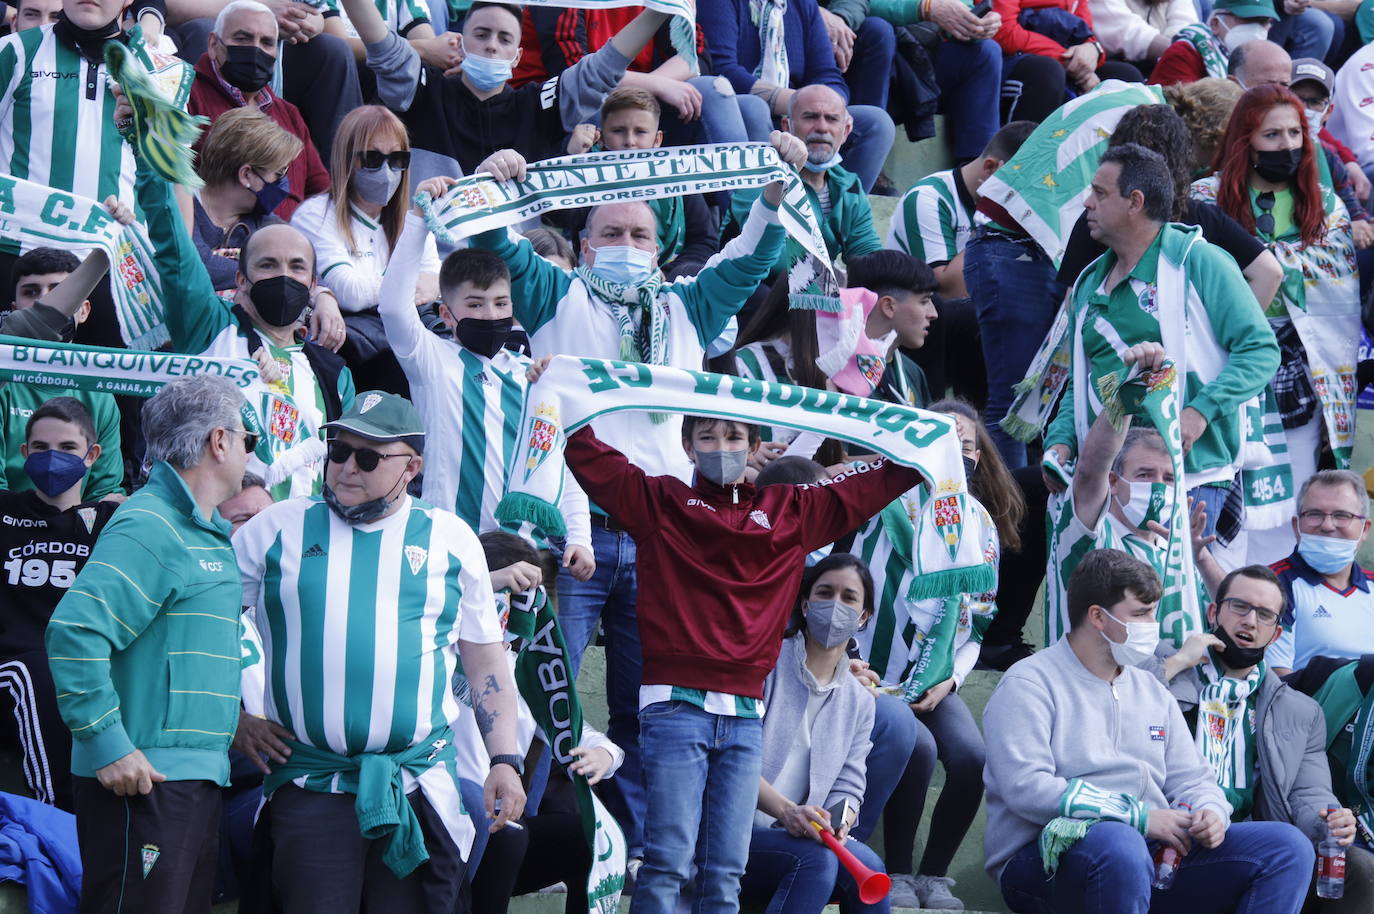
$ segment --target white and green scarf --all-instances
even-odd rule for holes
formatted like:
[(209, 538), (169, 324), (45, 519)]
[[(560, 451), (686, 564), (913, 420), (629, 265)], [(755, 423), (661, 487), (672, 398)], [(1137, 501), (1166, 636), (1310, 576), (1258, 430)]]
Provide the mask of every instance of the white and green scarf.
[(1178, 30), (1175, 34), (1174, 41), (1187, 41), (1199, 55), (1206, 70), (1206, 76), (1210, 78), (1225, 79), (1228, 75), (1228, 64), (1229, 54), (1210, 29), (1203, 23), (1193, 23)]
[(778, 215), (788, 238), (789, 286), (794, 304), (821, 310), (839, 311), (838, 287), (824, 238), (804, 184), (795, 171), (782, 162), (774, 148), (760, 142), (588, 153), (545, 160), (528, 166), (524, 180), (499, 182), (485, 172), (460, 179), (438, 200), (420, 192), (414, 197), (436, 239), (450, 245), (484, 231), (511, 226), (550, 211), (695, 194), (760, 188), (775, 180), (787, 185)]
[(105, 42), (104, 54), (108, 75), (123, 91), (133, 111), (132, 125), (126, 132), (135, 147), (137, 154), (146, 159), (154, 170), (167, 181), (196, 190), (203, 184), (195, 170), (192, 148), (209, 119), (203, 116), (192, 116), (184, 108), (195, 74), (189, 64), (174, 59), (150, 73), (148, 68), (151, 54), (138, 30), (131, 41), (137, 50), (116, 41)]
[(1102, 790), (1079, 778), (1072, 778), (1060, 799), (1059, 816), (1049, 822), (1039, 836), (1039, 848), (1045, 873), (1052, 875), (1056, 872), (1060, 856), (1085, 836), (1091, 827), (1101, 821), (1117, 821), (1128, 825), (1145, 835), (1147, 828), (1149, 810), (1142, 801), (1129, 794)]
[(1195, 741), (1199, 751), (1211, 767), (1218, 783), (1232, 807), (1238, 813), (1249, 808), (1253, 797), (1255, 768), (1257, 753), (1255, 707), (1260, 687), (1267, 668), (1262, 660), (1244, 680), (1226, 677), (1210, 653), (1197, 669), (1202, 683), (1199, 697)]
[(1022, 145), (1016, 154), (979, 188), (980, 208), (1002, 209), (1007, 220), (1018, 225), (1038, 243), (1058, 268), (1061, 263), (1068, 239), (1083, 210), (1083, 203), (1110, 137), (1121, 117), (1130, 109), (1140, 105), (1162, 104), (1164, 100), (1161, 88), (1107, 79), (1091, 92), (1061, 106), (1041, 123)]
[(123, 226), (97, 201), (18, 178), (0, 175), (0, 231), (8, 247), (26, 251), (39, 247), (53, 247), (83, 255), (94, 247), (104, 250), (110, 262), (109, 283), (122, 338), (130, 346), (139, 349), (155, 349), (171, 339), (164, 322), (164, 293), (162, 279), (156, 270), (153, 247), (140, 223)]
[[(564, 636), (543, 587), (513, 595), (510, 632), (521, 637), (514, 675), (520, 694), (543, 732), (555, 760), (567, 769), (576, 759), (570, 752), (582, 743), (583, 716)], [(590, 788), (586, 777), (567, 771), (577, 796), (584, 836), (593, 854), (587, 881), (588, 914), (616, 914), (625, 878), (627, 846), (621, 829)]]
[(269, 391), (261, 378), (257, 363), (249, 359), (90, 347), (74, 344), (36, 341), (18, 337), (0, 336), (0, 384), (7, 382), (67, 388), (127, 396), (152, 397), (166, 384), (178, 378), (211, 373), (231, 379), (245, 397), (240, 413), (246, 429), (260, 436), (256, 456), (276, 474), (284, 468), (322, 459), (322, 444), (314, 439), (301, 440), (294, 426), (282, 425), (281, 416), (300, 413), (289, 397)]
[[(1278, 293), (1305, 349), (1314, 388), (1322, 407), (1325, 428), (1338, 468), (1349, 468), (1354, 444), (1356, 397), (1355, 363), (1361, 334), (1359, 284), (1349, 213), (1326, 181), (1322, 181), (1323, 208), (1327, 216), (1324, 241), (1315, 245), (1304, 245), (1300, 239), (1277, 239), (1266, 244), (1284, 268), (1285, 278)], [(1196, 198), (1215, 203), (1218, 178), (1212, 177), (1193, 183), (1192, 188)]]
[(955, 422), (946, 415), (824, 390), (646, 364), (557, 355), (536, 383), (528, 388), (506, 494), (495, 513), (499, 522), (531, 522), (553, 536), (567, 529), (558, 508), (565, 480), (563, 453), (567, 435), (606, 413), (630, 410), (670, 412), (717, 417), (752, 424), (773, 424), (862, 444), (868, 451), (917, 469), (935, 491), (917, 519), (913, 554), (919, 562), (908, 595), (911, 599), (992, 590), (997, 572), (984, 561), (981, 514), (970, 509)]
[(785, 38), (784, 20), (787, 7), (787, 0), (750, 0), (749, 6), (751, 21), (758, 29), (760, 38), (760, 62), (753, 75), (766, 85), (787, 88), (790, 84), (790, 69)]

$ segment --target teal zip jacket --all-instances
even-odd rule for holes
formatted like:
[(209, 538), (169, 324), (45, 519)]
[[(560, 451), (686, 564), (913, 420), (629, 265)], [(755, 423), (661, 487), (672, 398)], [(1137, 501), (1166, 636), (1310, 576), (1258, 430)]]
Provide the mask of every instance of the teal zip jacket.
[(168, 463), (155, 464), (146, 485), (118, 509), (99, 538), (84, 568), (57, 607), (48, 628), (46, 642), (60, 714), (73, 733), (72, 774), (87, 777), (137, 748), (167, 780), (208, 780), (227, 786), (229, 771), (227, 751), (237, 723), (240, 705), (240, 611), (242, 589), (228, 524), (216, 511), (209, 520), (201, 513), (184, 481)]

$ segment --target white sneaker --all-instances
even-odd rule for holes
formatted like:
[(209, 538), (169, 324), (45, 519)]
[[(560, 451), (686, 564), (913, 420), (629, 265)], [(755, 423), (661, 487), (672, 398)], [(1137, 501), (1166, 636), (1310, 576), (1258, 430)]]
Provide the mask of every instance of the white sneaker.
[(921, 904), (918, 895), (916, 877), (910, 874), (891, 874), (891, 886), (889, 896), (889, 903), (892, 908), (919, 908)]
[(918, 875), (914, 880), (914, 888), (920, 900), (919, 907), (927, 909), (961, 911), (966, 910), (961, 900), (951, 894), (950, 889), (956, 882), (950, 877)]

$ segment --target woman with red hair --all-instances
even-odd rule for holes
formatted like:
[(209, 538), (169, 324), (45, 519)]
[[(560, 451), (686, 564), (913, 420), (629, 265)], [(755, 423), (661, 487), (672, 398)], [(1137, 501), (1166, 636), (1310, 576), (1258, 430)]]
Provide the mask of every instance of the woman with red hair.
[[(1350, 218), (1336, 193), (1321, 149), (1306, 126), (1302, 102), (1286, 87), (1265, 84), (1248, 90), (1236, 105), (1218, 150), (1214, 176), (1193, 184), (1194, 194), (1211, 200), (1268, 246), (1284, 267), (1284, 279), (1273, 301), (1261, 303), (1279, 340), (1282, 362), (1266, 393), (1271, 421), (1259, 423), (1270, 455), (1269, 466), (1242, 473), (1247, 537), (1230, 545), (1235, 560), (1270, 563), (1288, 555), (1295, 545), (1289, 522), (1294, 488), (1312, 475), (1325, 437), (1338, 467), (1348, 468), (1354, 433), (1356, 352), (1360, 335), (1359, 288)], [(1274, 472), (1282, 464), (1285, 445), (1290, 473)]]

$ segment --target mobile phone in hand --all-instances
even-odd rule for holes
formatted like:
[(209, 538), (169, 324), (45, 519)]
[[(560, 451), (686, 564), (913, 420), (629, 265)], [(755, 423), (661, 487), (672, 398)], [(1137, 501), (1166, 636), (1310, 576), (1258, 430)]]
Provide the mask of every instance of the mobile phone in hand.
[(851, 801), (846, 797), (827, 809), (830, 817), (830, 829), (837, 837), (847, 821), (852, 807)]
[(992, 8), (991, 0), (982, 0), (972, 7), (971, 12), (976, 17), (981, 18), (989, 13)]

